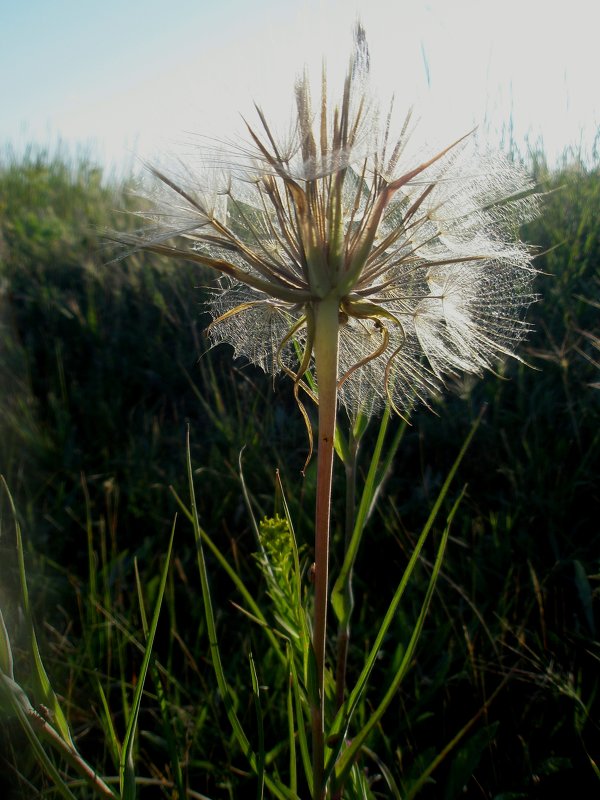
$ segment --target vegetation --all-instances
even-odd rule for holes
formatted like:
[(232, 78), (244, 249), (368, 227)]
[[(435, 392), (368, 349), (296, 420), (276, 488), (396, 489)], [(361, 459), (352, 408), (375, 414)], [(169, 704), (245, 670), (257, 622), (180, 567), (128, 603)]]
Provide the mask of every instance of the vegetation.
[[(0, 164), (0, 464), (8, 488), (0, 499), (0, 604), (8, 636), (0, 635), (0, 669), (12, 673), (50, 725), (69, 731), (82, 758), (107, 781), (132, 767), (140, 797), (257, 797), (257, 780), (235, 739), (210, 662), (209, 625), (196, 562), (198, 537), (203, 541), (219, 644), (232, 705), (255, 750), (293, 774), (288, 745), (289, 671), (280, 642), (257, 625), (244, 589), (270, 624), (298, 631), (302, 621), (286, 615), (299, 564), (304, 588), (311, 559), (314, 463), (301, 475), (308, 444), (290, 387), (232, 360), (228, 347), (208, 349), (203, 301), (213, 276), (197, 268), (137, 254), (118, 262), (100, 231), (131, 225), (116, 209), (137, 202), (89, 163), (39, 153)], [(373, 730), (352, 797), (543, 798), (577, 787), (578, 797), (596, 796), (600, 781), (598, 596), (600, 488), (600, 169), (572, 159), (552, 171), (538, 155), (532, 165), (546, 196), (544, 214), (522, 232), (538, 249), (540, 301), (528, 315), (535, 330), (522, 352), (527, 365), (514, 362), (479, 383), (461, 382), (432, 413), (420, 410), (407, 428), (391, 421), (386, 442), (401, 440), (355, 565), (355, 614), (348, 672), (358, 671), (433, 505), (473, 423), (486, 410), (433, 528), (438, 541), (454, 501), (467, 489), (456, 512), (435, 592), (411, 666), (380, 727)], [(14, 799), (46, 796), (54, 768), (75, 797), (95, 797), (89, 783), (49, 741), (44, 760), (28, 740), (5, 691), (0, 694), (0, 793)], [(403, 659), (430, 580), (436, 549), (428, 542), (384, 642), (371, 687), (387, 685)], [(186, 467), (187, 422), (198, 518), (193, 526)], [(358, 719), (368, 719), (379, 699), (374, 688), (361, 701)], [(23, 596), (19, 553), (24, 553), (30, 603)], [(35, 642), (58, 701), (41, 678)], [(336, 464), (337, 497), (343, 495), (343, 470)], [(284, 518), (287, 507), (294, 526), (297, 551)], [(153, 636), (152, 660), (144, 661), (145, 643)], [(374, 442), (379, 430), (373, 423), (364, 436)], [(370, 465), (365, 457), (359, 464), (363, 483)], [(152, 612), (163, 599), (155, 626)], [(166, 559), (173, 525), (172, 557)]]

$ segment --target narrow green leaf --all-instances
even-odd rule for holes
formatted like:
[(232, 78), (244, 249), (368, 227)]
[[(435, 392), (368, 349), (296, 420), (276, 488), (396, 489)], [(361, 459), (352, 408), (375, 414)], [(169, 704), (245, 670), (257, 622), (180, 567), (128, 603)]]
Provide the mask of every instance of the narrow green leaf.
[[(293, 685), (294, 681), (292, 665), (290, 662), (293, 658), (293, 651), (291, 645), (288, 645), (287, 651), (288, 657), (288, 667), (289, 677), (286, 696), (286, 704), (288, 727), (289, 762), (290, 782), (290, 789), (294, 795), (297, 794), (297, 768), (296, 747), (295, 726), (294, 703), (294, 694)], [(303, 726), (303, 719), (299, 717), (297, 721), (299, 727)]]
[(352, 435), (355, 441), (360, 441), (368, 426), (370, 421), (370, 415), (366, 413), (359, 412), (356, 417), (353, 424), (352, 431)]
[[(290, 657), (289, 663), (291, 671), (291, 683), (294, 699), (297, 723), (298, 737), (302, 762), (309, 789), (310, 795), (312, 796), (313, 775), (312, 770), (312, 763), (307, 733), (307, 725), (305, 725), (305, 716), (303, 712), (303, 699), (301, 694), (297, 671), (292, 657)], [(304, 706), (308, 705), (305, 698)]]
[(440, 751), (421, 774), (417, 780), (412, 784), (405, 797), (404, 800), (412, 800), (429, 780), (431, 775), (440, 764), (446, 759), (449, 754), (473, 727), (479, 718), (485, 714), (493, 701), (503, 688), (510, 677), (508, 674), (504, 679), (489, 697), (481, 708), (477, 712)]
[(9, 678), (14, 679), (12, 649), (2, 613), (0, 608), (0, 672), (8, 676)]
[(476, 732), (468, 741), (464, 742), (456, 754), (445, 782), (444, 793), (444, 800), (455, 800), (464, 795), (467, 785), (480, 761), (484, 751), (494, 739), (499, 723), (496, 722)]
[(334, 436), (334, 447), (337, 454), (343, 464), (347, 464), (350, 458), (350, 452), (347, 440), (344, 436), (339, 425), (336, 425)]
[(183, 513), (195, 529), (203, 542), (209, 549), (228, 576), (255, 616), (259, 621), (269, 640), (270, 644), (282, 663), (285, 664), (285, 655), (262, 611), (240, 577), (231, 566), (205, 530), (199, 525), (199, 521), (194, 518), (194, 514), (190, 511), (174, 489), (170, 487), (171, 492)]
[(186, 798), (186, 790), (181, 765), (180, 754), (173, 730), (172, 712), (169, 706), (159, 671), (155, 665), (151, 665), (151, 672), (152, 678), (155, 686), (168, 750), (169, 754), (174, 783), (179, 797)]
[(386, 407), (381, 423), (378, 437), (372, 458), (355, 523), (353, 533), (345, 553), (343, 563), (331, 593), (331, 605), (339, 623), (343, 625), (347, 624), (352, 610), (348, 601), (348, 595), (346, 587), (350, 574), (354, 565), (363, 531), (366, 514), (374, 488), (375, 479), (390, 416), (389, 408)]
[(143, 691), (150, 663), (155, 636), (160, 614), (170, 563), (175, 532), (176, 518), (173, 524), (164, 566), (162, 571), (159, 589), (151, 623), (148, 633), (144, 655), (135, 690), (129, 718), (122, 745), (119, 769), (120, 787), (123, 800), (135, 800), (136, 794), (136, 788), (133, 752)]
[(257, 722), (258, 740), (257, 769), (257, 800), (263, 800), (264, 794), (265, 762), (264, 722), (260, 697), (260, 689), (253, 657), (251, 652), (249, 656), (254, 703)]
[[(352, 741), (341, 754), (337, 763), (330, 766), (331, 771), (335, 768), (337, 785), (343, 785), (349, 770), (360, 752), (362, 746), (373, 728), (377, 725), (396, 693), (411, 663), (423, 626), (433, 594), (442, 562), (452, 522), (464, 494), (464, 488), (451, 510), (439, 545), (427, 590), (420, 612), (400, 664), (393, 679), (376, 709), (370, 713), (368, 721), (356, 735), (352, 737)], [(354, 691), (350, 699), (354, 702)], [(376, 650), (373, 648), (371, 655)], [(379, 652), (380, 643), (377, 648)], [(372, 667), (372, 662), (369, 671)]]
[(139, 571), (137, 557), (135, 557), (133, 562), (137, 596), (138, 598), (138, 604), (140, 612), (140, 616), (144, 637), (147, 641), (148, 633), (148, 623), (143, 593)]
[(473, 424), (455, 461), (450, 470), (434, 504), (427, 521), (420, 535), (401, 580), (379, 629), (378, 633), (365, 664), (356, 684), (345, 703), (337, 714), (328, 737), (338, 740), (337, 751), (342, 745), (343, 738), (339, 735), (343, 730), (347, 730), (360, 699), (365, 690), (368, 679), (375, 664), (385, 636), (394, 618), (397, 609), (401, 601), (409, 581), (419, 560), (420, 554), (449, 490), (451, 484), (473, 437), (480, 423), (483, 414), (483, 410)]
[(85, 762), (76, 749), (72, 747), (52, 725), (34, 709), (28, 697), (20, 685), (6, 675), (0, 673), (0, 699), (5, 698), (12, 712), (17, 718), (31, 745), (34, 755), (41, 767), (48, 775), (61, 795), (69, 800), (75, 800), (69, 787), (48, 756), (41, 743), (41, 739), (47, 741), (53, 748), (77, 773), (81, 775), (89, 787), (106, 800), (117, 800), (116, 794), (89, 765)]
[(349, 596), (346, 587), (355, 562), (366, 523), (371, 512), (383, 479), (399, 445), (406, 426), (405, 424), (401, 427), (396, 435), (384, 462), (383, 469), (380, 468), (384, 444), (391, 413), (389, 407), (386, 407), (381, 421), (377, 440), (375, 445), (355, 522), (351, 539), (344, 555), (344, 560), (331, 594), (331, 604), (340, 625), (347, 625), (352, 610), (348, 601)]
[[(111, 713), (105, 692), (101, 684), (100, 680), (97, 680), (97, 686), (104, 715), (102, 723), (102, 728), (105, 734), (106, 739), (110, 749), (112, 758), (115, 766), (118, 771), (121, 755), (121, 743), (117, 737), (113, 722)], [(109, 736), (106, 736), (107, 731)]]
[[(233, 694), (229, 686), (223, 669), (217, 636), (207, 571), (203, 548), (203, 537), (197, 511), (191, 459), (190, 434), (188, 425), (187, 436), (187, 469), (191, 508), (191, 516), (196, 545), (197, 560), (209, 642), (211, 658), (215, 675), (225, 710), (237, 741), (255, 774), (259, 774), (257, 758), (239, 720), (234, 707)], [(291, 794), (287, 788), (265, 774), (265, 782), (274, 796), (283, 800), (290, 798)], [(258, 616), (263, 616), (258, 608)]]
[(74, 745), (68, 722), (52, 687), (43, 663), (37, 640), (28, 592), (23, 545), (21, 531), (14, 502), (4, 477), (0, 476), (4, 488), (8, 498), (15, 527), (17, 556), (21, 593), (23, 608), (28, 630), (29, 642), (33, 664), (32, 678), (34, 682), (36, 698), (46, 706), (51, 712), (62, 737), (74, 749)]
[(402, 796), (391, 771), (375, 752), (363, 745), (362, 751), (371, 759), (375, 762), (377, 769), (381, 774), (387, 786), (390, 800), (403, 800)]
[[(29, 715), (35, 712), (25, 694), (18, 685), (4, 675), (0, 675), (0, 694), (8, 698), (8, 702), (12, 712), (16, 717), (29, 742), (37, 762), (53, 783), (59, 795), (67, 800), (77, 800), (48, 756), (31, 724)], [(20, 693), (15, 693), (14, 688), (20, 689)]]
[(97, 582), (98, 568), (96, 554), (94, 550), (93, 529), (91, 509), (91, 500), (84, 475), (82, 474), (81, 479), (82, 489), (84, 497), (85, 513), (85, 522), (88, 564), (88, 578), (89, 584), (87, 610), (88, 620), (89, 627), (95, 628), (98, 624), (98, 615), (97, 610), (99, 603), (99, 598)]
[(257, 544), (261, 548), (261, 544), (259, 532), (259, 525), (253, 510), (247, 486), (245, 480), (242, 464), (242, 460), (243, 448), (240, 452), (238, 460), (239, 474), (243, 497), (250, 519)]

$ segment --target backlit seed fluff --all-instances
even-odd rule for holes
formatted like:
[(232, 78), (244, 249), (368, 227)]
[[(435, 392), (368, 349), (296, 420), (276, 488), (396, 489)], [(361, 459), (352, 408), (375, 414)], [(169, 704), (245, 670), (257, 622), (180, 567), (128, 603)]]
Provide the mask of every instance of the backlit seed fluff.
[(358, 27), (353, 54), (339, 100), (332, 101), (324, 72), (314, 103), (307, 77), (299, 78), (295, 87), (295, 116), (289, 137), (279, 141), (261, 108), (257, 108), (257, 125), (247, 125), (247, 138), (223, 154), (203, 152), (199, 172), (184, 167), (176, 174), (153, 169), (156, 182), (149, 196), (154, 210), (143, 214), (150, 223), (126, 243), (175, 258), (196, 261), (221, 273), (210, 302), (213, 319), (209, 332), (213, 343), (229, 342), (236, 353), (270, 372), (285, 371), (310, 394), (306, 374), (311, 366), (316, 304), (334, 296), (339, 304), (339, 398), (351, 415), (379, 411), (388, 401), (400, 413), (440, 391), (447, 376), (482, 372), (513, 352), (529, 329), (523, 317), (533, 299), (531, 251), (515, 237), (518, 224), (538, 214), (539, 198), (526, 171), (500, 154), (479, 153), (470, 134), (440, 151), (419, 146), (419, 161), (407, 161), (416, 135), (409, 114), (397, 133), (392, 130), (392, 111), (380, 113), (368, 90), (369, 57), (363, 30)]

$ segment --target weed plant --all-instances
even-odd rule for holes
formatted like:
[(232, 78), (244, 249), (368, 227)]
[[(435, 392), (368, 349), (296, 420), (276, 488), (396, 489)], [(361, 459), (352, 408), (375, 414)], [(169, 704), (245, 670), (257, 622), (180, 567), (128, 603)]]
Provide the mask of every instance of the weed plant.
[[(244, 365), (231, 366), (226, 348), (209, 349), (203, 337), (205, 292), (198, 269), (141, 254), (107, 267), (111, 255), (95, 230), (129, 225), (114, 209), (135, 203), (91, 164), (32, 152), (22, 161), (5, 160), (0, 170), (1, 391), (0, 446), (1, 468), (17, 504), (14, 517), (5, 491), (1, 503), (1, 600), (16, 676), (47, 721), (58, 725), (51, 694), (32, 662), (31, 616), (42, 658), (80, 754), (101, 776), (117, 775), (130, 720), (137, 714), (139, 736), (131, 745), (140, 797), (255, 797), (257, 782), (234, 739), (209, 661), (208, 634), (200, 592), (186, 481), (184, 432), (189, 420), (199, 537), (203, 537), (224, 669), (236, 714), (256, 743), (264, 730), (268, 743), (287, 740), (288, 711), (297, 702), (289, 688), (289, 663), (278, 658), (283, 643), (270, 641), (248, 615), (277, 613), (280, 624), (298, 628), (298, 620), (285, 620), (286, 592), (293, 590), (293, 547), (277, 565), (258, 549), (251, 522), (290, 543), (285, 501), (295, 528), (300, 565), (310, 564), (314, 467), (309, 467), (299, 493), (281, 488), (298, 482), (305, 456), (303, 423), (285, 392), (274, 393), (271, 379)], [(538, 182), (548, 192), (543, 216), (528, 225), (522, 237), (540, 247), (536, 267), (550, 275), (538, 284), (543, 299), (529, 313), (536, 331), (524, 355), (532, 368), (514, 364), (479, 384), (462, 381), (433, 417), (421, 411), (406, 429), (391, 421), (388, 442), (403, 437), (383, 489), (386, 501), (375, 507), (355, 570), (354, 649), (368, 648), (374, 636), (372, 619), (380, 619), (462, 443), (484, 404), (487, 409), (460, 468), (451, 500), (469, 486), (456, 513), (438, 584), (411, 669), (372, 738), (362, 766), (373, 797), (546, 798), (574, 791), (582, 798), (596, 796), (599, 784), (598, 678), (600, 330), (598, 319), (600, 186), (598, 167), (571, 161), (551, 170), (538, 153), (532, 160)], [(45, 766), (5, 702), (2, 706), (1, 792), (14, 799), (47, 796), (56, 768), (76, 798), (94, 796), (63, 758), (48, 747)], [(429, 581), (436, 549), (426, 546), (385, 642), (372, 684), (386, 686), (400, 663)], [(14, 520), (22, 530), (30, 604), (24, 607)], [(149, 635), (154, 643), (143, 693), (136, 694)], [(286, 763), (289, 774), (301, 770), (276, 750), (265, 752), (266, 763)], [(350, 653), (350, 683), (363, 658), (364, 652)], [(179, 513), (171, 558), (166, 557), (175, 511)], [(366, 453), (378, 434), (373, 425), (365, 432)], [(365, 701), (357, 711), (365, 722), (374, 709)], [(151, 617), (162, 595), (162, 612), (155, 626)], [(360, 461), (361, 484), (369, 465)], [(253, 685), (250, 652), (258, 675)]]

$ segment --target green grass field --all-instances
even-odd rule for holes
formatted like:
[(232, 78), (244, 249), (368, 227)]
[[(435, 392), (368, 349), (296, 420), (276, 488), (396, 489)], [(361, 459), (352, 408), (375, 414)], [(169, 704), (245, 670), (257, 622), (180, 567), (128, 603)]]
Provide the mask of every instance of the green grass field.
[[(257, 520), (283, 515), (287, 501), (297, 540), (301, 567), (311, 563), (315, 462), (301, 475), (309, 444), (287, 379), (274, 380), (232, 358), (228, 346), (208, 349), (205, 302), (212, 275), (193, 265), (178, 265), (139, 253), (119, 262), (101, 231), (132, 225), (120, 208), (136, 208), (133, 196), (88, 162), (33, 151), (20, 161), (7, 156), (0, 162), (0, 468), (9, 490), (0, 492), (0, 605), (6, 629), (0, 629), (0, 668), (17, 682), (50, 725), (69, 732), (81, 756), (112, 788), (120, 767), (132, 770), (131, 784), (142, 798), (251, 798), (260, 796), (260, 786), (230, 726), (229, 703), (267, 766), (290, 783), (295, 767), (288, 736), (290, 667), (281, 640), (257, 623), (251, 600), (270, 626), (281, 626), (290, 579), (283, 561), (278, 585), (258, 556), (249, 506)], [(473, 423), (485, 406), (482, 421), (451, 485), (431, 535), (438, 541), (453, 503), (467, 486), (453, 522), (437, 587), (406, 677), (361, 758), (354, 797), (493, 798), (597, 797), (600, 789), (600, 522), (600, 169), (570, 155), (562, 167), (549, 169), (539, 154), (530, 161), (545, 198), (543, 215), (521, 233), (536, 249), (540, 300), (528, 313), (535, 330), (520, 352), (527, 365), (513, 361), (479, 382), (458, 382), (432, 412), (420, 409), (405, 429), (400, 420), (391, 421), (387, 441), (402, 436), (356, 560), (349, 680), (355, 680), (419, 534)], [(0, 697), (0, 796), (12, 799), (97, 796), (74, 766), (46, 737), (36, 750), (4, 687)], [(428, 542), (386, 638), (356, 719), (367, 720), (403, 658), (427, 588), (437, 549)], [(186, 427), (189, 423), (193, 477), (223, 668), (231, 693), (226, 704), (213, 673), (186, 471)], [(334, 514), (332, 574), (340, 567), (342, 503)], [(24, 602), (18, 553), (24, 556), (30, 604)], [(44, 683), (29, 623), (31, 619), (51, 690)], [(336, 464), (335, 495), (343, 499), (343, 470)], [(379, 432), (375, 421), (365, 434), (366, 453)], [(145, 641), (154, 634), (152, 658), (144, 663)], [(123, 754), (129, 736), (137, 730), (125, 768)], [(303, 795), (299, 741), (297, 795)], [(161, 617), (152, 625), (153, 608), (162, 596)], [(370, 464), (359, 460), (360, 486)], [(164, 562), (174, 525), (172, 558)]]

